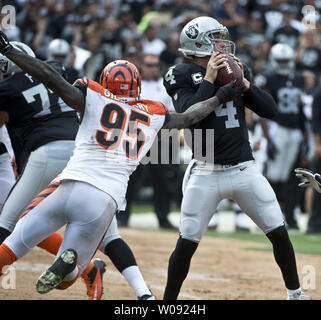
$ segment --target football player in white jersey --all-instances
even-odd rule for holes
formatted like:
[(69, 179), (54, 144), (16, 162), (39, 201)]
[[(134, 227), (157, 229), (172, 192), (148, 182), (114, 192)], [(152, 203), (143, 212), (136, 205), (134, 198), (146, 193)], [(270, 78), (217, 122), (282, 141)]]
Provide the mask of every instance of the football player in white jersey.
[[(210, 114), (217, 106), (243, 93), (243, 87), (234, 88), (235, 81), (219, 89), (214, 97), (202, 102), (197, 103), (182, 114), (168, 113), (166, 107), (158, 102), (147, 100), (139, 100), (141, 79), (139, 72), (135, 66), (127, 61), (121, 60), (115, 61), (107, 65), (102, 72), (100, 83), (85, 79), (77, 81), (73, 86), (68, 83), (54, 69), (44, 62), (14, 49), (4, 33), (0, 31), (0, 52), (15, 63), (23, 70), (36, 78), (63, 99), (67, 105), (81, 113), (81, 122), (75, 142), (74, 153), (64, 170), (41, 195), (44, 199), (37, 197), (29, 206), (18, 222), (13, 232), (0, 247), (0, 273), (4, 265), (9, 265), (26, 254), (35, 246), (66, 224), (64, 238), (53, 265), (41, 275), (35, 287), (39, 293), (46, 293), (54, 288), (65, 289), (73, 283), (86, 267), (99, 246), (116, 212), (125, 208), (125, 195), (129, 177), (136, 168), (140, 160), (145, 156), (158, 132), (162, 128), (184, 128), (196, 123)], [(226, 59), (223, 55), (219, 64), (222, 68)]]

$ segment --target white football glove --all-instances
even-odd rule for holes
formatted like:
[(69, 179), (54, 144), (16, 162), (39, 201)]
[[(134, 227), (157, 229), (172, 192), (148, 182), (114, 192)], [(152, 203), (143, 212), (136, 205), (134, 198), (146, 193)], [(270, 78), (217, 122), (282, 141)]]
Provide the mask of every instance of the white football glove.
[(299, 168), (297, 168), (293, 171), (295, 171), (297, 177), (301, 179), (302, 179), (302, 181), (299, 185), (299, 187), (307, 187), (312, 186), (317, 192), (321, 193), (321, 175), (313, 172), (307, 169)]

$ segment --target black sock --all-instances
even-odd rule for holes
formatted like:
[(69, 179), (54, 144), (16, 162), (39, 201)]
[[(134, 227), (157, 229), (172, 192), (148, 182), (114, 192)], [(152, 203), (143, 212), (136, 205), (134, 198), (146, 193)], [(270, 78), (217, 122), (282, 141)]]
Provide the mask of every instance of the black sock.
[(271, 242), (273, 246), (273, 250), (275, 259), (279, 267), (280, 267), (285, 284), (286, 288), (292, 290), (298, 289), (300, 286), (297, 270), (294, 250), (287, 231), (284, 225), (274, 230), (266, 234), (266, 235)]
[(163, 299), (166, 300), (176, 300), (179, 294), (182, 285), (188, 273), (192, 257), (198, 246), (198, 243), (187, 240), (180, 237), (177, 242), (176, 248), (171, 255), (169, 260), (168, 271), (168, 277)]
[(2, 244), (7, 237), (12, 233), (6, 229), (2, 227), (0, 227), (0, 244)]
[(104, 250), (105, 253), (110, 259), (119, 272), (122, 273), (123, 270), (130, 266), (137, 265), (134, 255), (130, 248), (124, 240), (120, 238), (114, 240), (107, 244)]

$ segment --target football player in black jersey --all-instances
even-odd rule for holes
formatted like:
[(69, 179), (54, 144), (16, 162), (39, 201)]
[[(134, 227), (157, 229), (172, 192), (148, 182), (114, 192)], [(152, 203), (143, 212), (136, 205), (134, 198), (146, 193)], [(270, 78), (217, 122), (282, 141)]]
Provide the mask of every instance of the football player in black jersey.
[[(195, 102), (204, 100), (214, 95), (217, 89), (215, 82), (224, 54), (232, 54), (244, 73), (243, 83), (247, 89), (242, 96), (222, 105), (206, 118), (193, 126), (192, 130), (198, 129), (202, 131), (203, 141), (191, 142), (193, 158), (186, 171), (183, 183), (183, 199), (181, 207), (180, 232), (176, 247), (169, 259), (168, 277), (164, 295), (164, 300), (172, 300), (177, 299), (183, 282), (187, 275), (192, 257), (205, 231), (212, 216), (221, 200), (227, 198), (235, 201), (240, 207), (257, 225), (266, 235), (273, 245), (274, 256), (281, 271), (285, 283), (288, 299), (308, 299), (301, 290), (298, 276), (294, 251), (285, 227), (282, 213), (274, 192), (266, 179), (255, 166), (248, 137), (248, 131), (245, 120), (245, 107), (249, 108), (261, 117), (272, 118), (277, 114), (277, 107), (271, 95), (252, 84), (247, 70), (234, 55), (235, 45), (228, 38), (228, 29), (211, 17), (198, 17), (185, 25), (181, 32), (180, 39), (180, 50), (191, 63), (178, 64), (170, 68), (164, 78), (164, 84), (168, 93), (172, 98), (176, 112), (184, 112)], [(209, 143), (204, 139), (207, 129), (214, 129), (214, 140)], [(213, 151), (214, 157), (207, 157), (212, 163), (205, 161), (203, 155)], [(196, 147), (201, 147), (201, 153)]]
[[(294, 216), (294, 211), (300, 191), (297, 186), (297, 182), (293, 170), (298, 164), (299, 158), (302, 157), (302, 147), (307, 147), (306, 120), (303, 109), (302, 97), (305, 84), (305, 80), (302, 74), (295, 72), (294, 51), (289, 45), (281, 43), (277, 43), (270, 49), (270, 55), (271, 73), (266, 76), (266, 83), (262, 88), (271, 93), (276, 102), (279, 111), (271, 124), (270, 134), (273, 138), (276, 149), (273, 154), (269, 154), (269, 158), (266, 164), (266, 176), (273, 188), (282, 207), (288, 228), (299, 230), (296, 220)], [(303, 151), (306, 157), (307, 150)]]

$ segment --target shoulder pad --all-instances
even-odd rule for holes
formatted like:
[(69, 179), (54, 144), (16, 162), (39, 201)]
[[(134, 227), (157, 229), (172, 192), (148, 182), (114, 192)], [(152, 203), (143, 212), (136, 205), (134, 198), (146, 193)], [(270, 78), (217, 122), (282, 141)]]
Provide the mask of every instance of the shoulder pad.
[(162, 103), (150, 100), (137, 100), (139, 101), (134, 101), (128, 102), (129, 105), (136, 108), (146, 112), (152, 115), (166, 115), (167, 111), (168, 113), (167, 109)]

